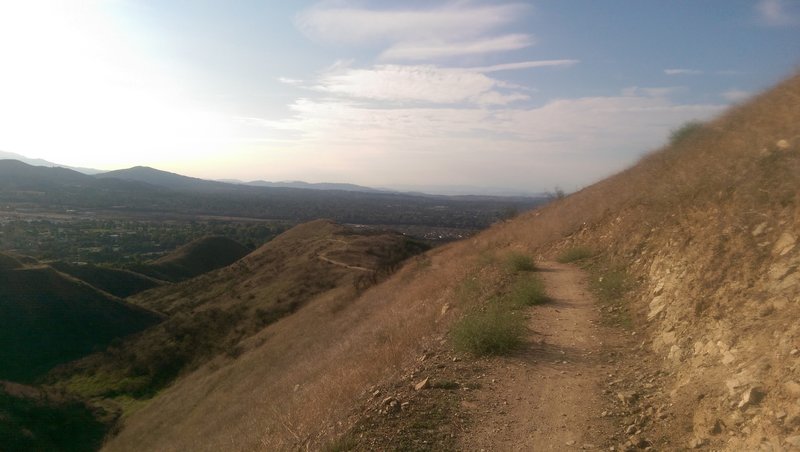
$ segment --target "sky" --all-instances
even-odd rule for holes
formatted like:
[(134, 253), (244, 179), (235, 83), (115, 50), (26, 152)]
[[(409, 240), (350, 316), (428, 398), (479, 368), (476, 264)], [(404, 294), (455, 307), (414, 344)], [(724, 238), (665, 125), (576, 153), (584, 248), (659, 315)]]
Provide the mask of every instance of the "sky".
[(707, 120), (800, 69), (800, 0), (680, 0), (402, 1), (356, 1), (0, 0), (0, 150), (68, 165), (109, 170), (144, 165), (201, 178), (280, 181), (347, 182), (377, 187), (418, 188), (444, 192), (451, 186), (477, 192), (499, 188), (514, 192), (540, 192), (558, 187), (572, 192), (628, 166), (666, 142), (670, 132), (690, 120)]

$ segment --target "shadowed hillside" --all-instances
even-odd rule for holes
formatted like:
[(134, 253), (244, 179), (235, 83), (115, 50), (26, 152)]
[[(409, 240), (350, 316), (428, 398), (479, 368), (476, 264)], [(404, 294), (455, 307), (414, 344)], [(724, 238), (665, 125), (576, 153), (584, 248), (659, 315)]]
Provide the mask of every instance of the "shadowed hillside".
[(133, 269), (140, 273), (160, 280), (173, 282), (182, 281), (231, 264), (248, 254), (250, 250), (234, 240), (219, 236), (212, 236), (198, 239), (161, 258), (153, 263), (134, 266)]
[[(800, 351), (800, 279), (799, 266), (800, 205), (800, 76), (796, 76), (646, 158), (632, 168), (541, 209), (494, 227), (469, 240), (439, 248), (406, 265), (390, 279), (361, 293), (326, 292), (245, 341), (236, 359), (198, 367), (126, 420), (119, 434), (107, 444), (108, 450), (135, 450), (145, 447), (165, 450), (266, 449), (321, 448), (348, 423), (353, 404), (376, 404), (370, 390), (382, 382), (402, 381), (428, 347), (444, 344), (449, 325), (465, 308), (464, 288), (486, 277), (486, 262), (498, 253), (523, 252), (551, 259), (584, 248), (594, 277), (620, 307), (642, 347), (651, 352), (653, 371), (663, 378), (663, 385), (641, 384), (639, 397), (624, 401), (632, 411), (645, 413), (635, 419), (653, 440), (669, 448), (707, 447), (726, 450), (782, 450), (800, 435)], [(644, 409), (644, 403), (661, 404), (664, 416), (653, 421)], [(166, 302), (177, 310), (192, 296)], [(348, 438), (347, 448), (358, 448), (358, 436)]]
[(77, 358), (106, 345), (112, 340), (144, 329), (158, 322), (159, 318), (156, 314), (125, 303), (80, 281), (58, 272), (50, 267), (39, 266), (0, 271), (0, 378), (21, 381), (29, 381), (42, 374), (54, 366)]
[(54, 262), (49, 265), (62, 273), (72, 276), (85, 282), (101, 290), (117, 297), (124, 298), (151, 288), (159, 286), (162, 282), (147, 276), (141, 274), (126, 270), (89, 264), (85, 265), (78, 265), (61, 262)]

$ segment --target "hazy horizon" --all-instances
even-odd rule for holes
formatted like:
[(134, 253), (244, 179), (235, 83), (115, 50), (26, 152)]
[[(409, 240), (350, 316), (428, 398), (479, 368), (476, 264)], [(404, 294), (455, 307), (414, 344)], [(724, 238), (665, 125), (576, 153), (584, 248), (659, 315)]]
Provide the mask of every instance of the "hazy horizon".
[(799, 61), (800, 4), (781, 0), (685, 2), (514, 2), (482, 1), (406, 2), (400, 7), (381, 1), (334, 1), (209, 3), (109, 1), (98, 0), (74, 4), (52, 1), (16, 2), (0, 5), (0, 56), (5, 64), (0, 76), (0, 150), (71, 166), (111, 170), (143, 165), (199, 178), (350, 183), (374, 187), (480, 187), (532, 193), (559, 188), (575, 190), (623, 168), (667, 141), (670, 131), (690, 120), (706, 120), (794, 72)]

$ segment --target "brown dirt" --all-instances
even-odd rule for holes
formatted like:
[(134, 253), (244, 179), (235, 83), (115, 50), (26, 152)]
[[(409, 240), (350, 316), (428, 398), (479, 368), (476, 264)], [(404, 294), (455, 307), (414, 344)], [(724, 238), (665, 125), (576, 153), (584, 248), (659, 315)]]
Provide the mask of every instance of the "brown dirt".
[(553, 302), (534, 308), (529, 320), (529, 337), (525, 349), (491, 367), (485, 378), (489, 383), (484, 391), (474, 391), (471, 398), (463, 403), (478, 421), (460, 440), (462, 450), (563, 450), (571, 446), (592, 449), (611, 443), (616, 430), (610, 418), (601, 416), (606, 405), (602, 392), (605, 380), (614, 370), (603, 352), (621, 340), (619, 332), (602, 325), (596, 304), (587, 287), (586, 274), (575, 266), (553, 263), (542, 264), (541, 277)]

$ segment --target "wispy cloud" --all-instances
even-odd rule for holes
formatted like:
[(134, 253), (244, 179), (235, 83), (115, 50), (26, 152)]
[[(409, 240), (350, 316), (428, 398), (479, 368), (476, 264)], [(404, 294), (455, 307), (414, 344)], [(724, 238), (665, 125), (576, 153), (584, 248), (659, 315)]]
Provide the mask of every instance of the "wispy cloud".
[(487, 73), (501, 71), (525, 69), (543, 67), (568, 67), (579, 63), (579, 60), (573, 59), (561, 59), (557, 60), (548, 60), (528, 61), (502, 64), (480, 67), (475, 67), (470, 69), (478, 72)]
[(784, 0), (760, 0), (755, 7), (759, 18), (762, 23), (768, 26), (778, 27), (793, 26), (800, 25), (800, 3), (796, 2), (791, 3)]
[(380, 60), (433, 60), (446, 57), (493, 53), (521, 49), (533, 44), (532, 38), (525, 34), (509, 34), (496, 37), (489, 37), (480, 39), (456, 42), (440, 41), (413, 41), (409, 42), (403, 41), (392, 46), (380, 54)]
[(408, 66), (404, 65), (378, 65), (368, 69), (341, 68), (324, 75), (320, 78), (316, 89), (329, 93), (352, 98), (396, 102), (414, 102), (448, 104), (462, 103), (495, 104), (504, 105), (515, 101), (527, 99), (527, 95), (520, 93), (501, 93), (498, 89), (508, 87), (502, 82), (491, 78), (479, 72), (456, 68), (443, 68), (427, 65)]
[[(721, 110), (723, 106), (702, 104), (684, 105), (676, 104), (665, 98), (642, 96), (612, 96), (554, 100), (540, 107), (488, 109), (477, 106), (464, 108), (419, 106), (391, 108), (371, 106), (345, 99), (299, 100), (290, 106), (294, 116), (281, 121), (264, 122), (268, 135), (283, 131), (293, 133), (297, 138), (290, 150), (328, 165), (351, 165), (356, 179), (384, 183), (424, 183), (433, 177), (446, 184), (467, 183), (484, 178), (487, 167), (503, 175), (504, 184), (530, 186), (531, 174), (537, 174), (537, 183), (543, 187), (567, 183), (562, 174), (571, 173), (577, 180), (598, 177), (598, 169), (609, 173), (618, 169), (643, 152), (661, 144), (673, 127), (692, 119), (706, 119)], [(380, 159), (363, 158), (370, 153), (379, 152)], [(426, 162), (422, 172), (412, 171), (422, 161)], [(403, 180), (392, 178), (407, 169)]]
[(311, 38), (328, 42), (354, 44), (363, 46), (382, 45), (388, 48), (379, 56), (383, 60), (430, 60), (447, 57), (491, 53), (518, 49), (533, 45), (534, 38), (527, 34), (492, 33), (497, 29), (518, 19), (529, 7), (521, 4), (479, 5), (468, 2), (453, 2), (437, 7), (417, 9), (402, 8), (388, 9), (372, 9), (350, 6), (345, 3), (322, 2), (303, 11), (295, 17), (296, 27)]
[(665, 69), (664, 72), (667, 75), (701, 75), (705, 72), (701, 70), (682, 68), (672, 68), (670, 69)]

